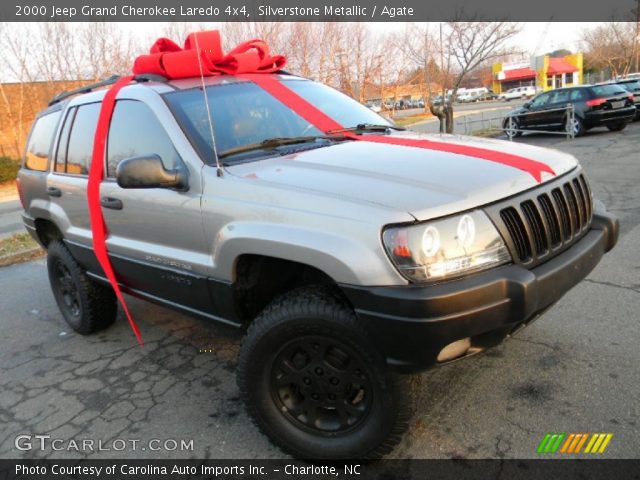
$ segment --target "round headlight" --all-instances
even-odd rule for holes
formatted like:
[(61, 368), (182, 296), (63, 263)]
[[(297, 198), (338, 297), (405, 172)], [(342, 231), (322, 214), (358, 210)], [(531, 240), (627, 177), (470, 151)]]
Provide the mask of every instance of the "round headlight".
[(424, 231), (422, 239), (422, 248), (423, 254), (427, 257), (431, 257), (435, 256), (438, 252), (440, 248), (440, 237), (439, 232), (437, 228), (433, 226), (428, 226)]
[(463, 248), (469, 248), (474, 242), (476, 233), (475, 228), (475, 223), (473, 219), (470, 215), (463, 215), (460, 219), (458, 223), (457, 230), (457, 240), (459, 244)]

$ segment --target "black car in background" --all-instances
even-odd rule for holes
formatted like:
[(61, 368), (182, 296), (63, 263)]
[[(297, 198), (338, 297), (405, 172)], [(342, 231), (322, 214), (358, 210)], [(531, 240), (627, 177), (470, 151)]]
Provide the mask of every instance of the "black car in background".
[(640, 120), (640, 79), (634, 78), (632, 79), (621, 79), (614, 82), (614, 84), (619, 86), (623, 88), (634, 95), (634, 101), (636, 109), (636, 113), (635, 120)]
[[(594, 127), (605, 126), (612, 131), (622, 130), (635, 116), (634, 96), (622, 87), (612, 84), (605, 85), (589, 85), (557, 89), (539, 94), (516, 110), (509, 113), (503, 122), (503, 129), (509, 138), (521, 135), (523, 130), (566, 130), (570, 128), (575, 136), (581, 136), (585, 131)], [(572, 120), (566, 108), (571, 103), (574, 107), (574, 115)]]

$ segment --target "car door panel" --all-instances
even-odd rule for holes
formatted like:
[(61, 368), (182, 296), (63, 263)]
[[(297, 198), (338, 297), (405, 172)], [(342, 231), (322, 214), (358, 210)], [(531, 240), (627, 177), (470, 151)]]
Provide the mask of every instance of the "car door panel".
[[(201, 192), (198, 169), (202, 162), (187, 151), (181, 155), (167, 132), (171, 130), (164, 127), (151, 107), (143, 102), (131, 99), (123, 99), (116, 102), (108, 138), (106, 172), (108, 177), (101, 186), (102, 209), (109, 232), (107, 245), (116, 272), (128, 287), (165, 300), (183, 305), (187, 304), (198, 310), (208, 310), (211, 303), (207, 285), (207, 275), (210, 263), (210, 256), (204, 240), (201, 210)], [(149, 154), (159, 154), (168, 170), (180, 163), (186, 166), (190, 177), (190, 189), (185, 192), (162, 188), (138, 189), (125, 189), (120, 187), (115, 180), (117, 164), (124, 159)]]

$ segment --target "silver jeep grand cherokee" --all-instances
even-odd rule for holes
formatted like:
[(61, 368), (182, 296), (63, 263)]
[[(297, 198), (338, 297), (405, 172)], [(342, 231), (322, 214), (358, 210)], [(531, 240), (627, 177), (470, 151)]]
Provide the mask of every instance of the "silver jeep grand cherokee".
[[(582, 280), (617, 242), (618, 221), (593, 199), (584, 171), (571, 155), (526, 145), (456, 136), (423, 136), (403, 131), (353, 100), (325, 86), (281, 72), (273, 77), (350, 131), (327, 135), (249, 80), (225, 75), (204, 80), (215, 132), (213, 138), (200, 78), (168, 81), (146, 77), (120, 91), (110, 127), (100, 199), (109, 233), (107, 245), (116, 275), (124, 291), (183, 312), (247, 329), (238, 362), (238, 384), (248, 411), (260, 429), (288, 453), (305, 458), (376, 458), (392, 450), (410, 419), (403, 372), (415, 372), (485, 350), (533, 320)], [(96, 123), (104, 91), (90, 88), (57, 96), (34, 122), (19, 179), (26, 228), (48, 251), (48, 271), (55, 298), (66, 321), (79, 333), (88, 334), (111, 325), (117, 314), (116, 298), (93, 252), (86, 189)], [(354, 141), (354, 136), (435, 140), (522, 155), (548, 165), (556, 174), (544, 173), (541, 183), (523, 170), (472, 156), (370, 141)]]

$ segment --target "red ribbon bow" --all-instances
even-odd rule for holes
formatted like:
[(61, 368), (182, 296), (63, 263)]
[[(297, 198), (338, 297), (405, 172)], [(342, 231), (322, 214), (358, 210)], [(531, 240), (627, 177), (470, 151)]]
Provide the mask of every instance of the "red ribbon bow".
[(149, 55), (142, 55), (136, 58), (133, 69), (133, 74), (158, 74), (170, 79), (199, 77), (201, 73), (205, 76), (224, 74), (257, 73), (272, 73), (282, 69), (286, 63), (286, 58), (281, 55), (271, 55), (268, 45), (264, 41), (256, 39), (241, 43), (225, 55), (223, 53), (219, 31), (205, 31), (190, 34), (187, 38), (183, 49), (170, 39), (162, 38), (158, 39), (151, 48)]

